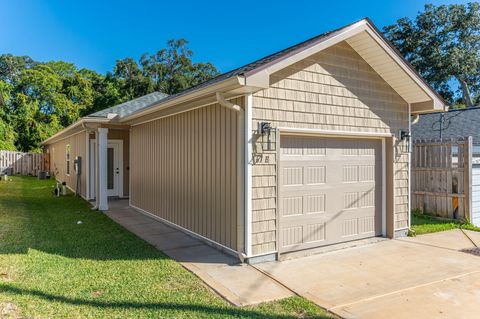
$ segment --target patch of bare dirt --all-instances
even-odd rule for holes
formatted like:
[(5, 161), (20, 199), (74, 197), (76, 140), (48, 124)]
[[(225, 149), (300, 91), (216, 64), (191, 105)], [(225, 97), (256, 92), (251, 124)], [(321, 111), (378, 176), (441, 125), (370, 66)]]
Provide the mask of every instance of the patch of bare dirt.
[(16, 305), (12, 303), (6, 302), (8, 303), (0, 303), (0, 319), (7, 319), (20, 318), (19, 311)]

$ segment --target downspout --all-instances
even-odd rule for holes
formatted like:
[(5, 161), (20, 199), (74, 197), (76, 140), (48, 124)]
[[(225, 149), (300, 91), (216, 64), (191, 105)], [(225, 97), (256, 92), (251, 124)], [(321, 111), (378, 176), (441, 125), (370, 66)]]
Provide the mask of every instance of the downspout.
[[(412, 146), (413, 148), (412, 141), (412, 132), (411, 128), (412, 124), (411, 107), (411, 103), (408, 103), (408, 117), (409, 121), (408, 126), (409, 124), (408, 130), (409, 134), (408, 135), (408, 185), (408, 212), (409, 216), (408, 221), (408, 230), (411, 231), (411, 221), (412, 217), (411, 208), (411, 172)], [(418, 122), (419, 117), (417, 113), (415, 120), (414, 118), (414, 123)]]
[(408, 207), (409, 215), (408, 228), (410, 232), (411, 230), (411, 220), (412, 218), (411, 209), (411, 165), (413, 145), (412, 142), (413, 142), (412, 137), (412, 125), (414, 125), (418, 123), (420, 118), (419, 114), (416, 114), (412, 115), (411, 112), (411, 104), (408, 104), (409, 120), (409, 141), (408, 143), (409, 147), (408, 152), (409, 150), (408, 157), (408, 195)]
[(238, 211), (237, 220), (237, 233), (238, 235), (239, 225), (243, 225), (241, 233), (243, 236), (243, 248), (237, 236), (237, 253), (239, 258), (243, 263), (246, 257), (247, 246), (251, 243), (248, 243), (248, 236), (246, 236), (246, 221), (247, 215), (245, 211), (245, 167), (244, 163), (245, 159), (245, 110), (240, 106), (226, 100), (223, 94), (224, 93), (216, 92), (216, 101), (222, 106), (238, 113), (237, 122), (237, 157), (238, 155), (237, 164), (237, 213)]

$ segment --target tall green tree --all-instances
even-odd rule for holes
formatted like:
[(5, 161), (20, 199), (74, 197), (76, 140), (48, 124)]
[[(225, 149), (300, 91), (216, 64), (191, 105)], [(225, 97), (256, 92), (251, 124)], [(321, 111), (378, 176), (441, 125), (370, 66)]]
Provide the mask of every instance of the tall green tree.
[(30, 68), (36, 65), (37, 63), (27, 56), (15, 56), (11, 54), (2, 54), (0, 57), (0, 80), (15, 86), (17, 82), (20, 78), (23, 70)]
[[(400, 51), (406, 58), (421, 74), (424, 78), (448, 100), (453, 103), (460, 102), (469, 107), (479, 105), (480, 80), (480, 4), (474, 2), (466, 5), (460, 4), (435, 6), (430, 4), (425, 6), (424, 11), (419, 13), (415, 19), (404, 18), (400, 19), (394, 24), (384, 28), (385, 35)], [(452, 85), (455, 81), (459, 86)]]
[(121, 93), (121, 88), (118, 82), (110, 72), (105, 76), (98, 73), (92, 70), (86, 69), (82, 69), (78, 72), (82, 77), (91, 83), (93, 94), (93, 102), (83, 110), (82, 110), (80, 115), (84, 116), (123, 102), (126, 98)]
[(74, 122), (80, 117), (146, 94), (156, 91), (173, 94), (205, 81), (219, 73), (211, 63), (194, 63), (192, 59), (193, 53), (187, 46), (187, 40), (170, 40), (165, 48), (150, 57), (147, 53), (137, 61), (131, 57), (117, 61), (113, 71), (103, 75), (89, 69), (78, 69), (74, 64), (62, 61), (38, 62), (26, 56), (0, 55), (0, 149), (17, 149), (25, 151), (38, 150), (42, 141)]
[(12, 88), (12, 85), (0, 79), (0, 150), (8, 150), (12, 151), (16, 150), (15, 142), (17, 135), (13, 127), (12, 127), (10, 118), (8, 113), (7, 104), (10, 100), (10, 92)]
[(150, 93), (149, 84), (149, 79), (145, 77), (141, 68), (136, 61), (132, 58), (126, 58), (122, 60), (117, 60), (114, 70), (113, 75), (119, 86), (119, 89), (123, 96), (125, 100), (133, 99), (134, 98)]
[(148, 79), (149, 83), (149, 90), (158, 91), (168, 94), (174, 94), (201, 83), (214, 77), (220, 72), (210, 63), (194, 63), (192, 60), (193, 52), (187, 47), (188, 41), (184, 39), (170, 40), (167, 43), (167, 48), (160, 50), (153, 55), (144, 54), (140, 59), (140, 63), (142, 67), (144, 78)]
[(91, 88), (88, 82), (80, 78), (71, 64), (63, 62), (52, 62), (44, 64), (38, 64), (31, 68), (23, 70), (17, 84), (12, 91), (12, 95), (9, 109), (12, 125), (18, 134), (16, 144), (19, 149), (28, 151), (37, 149), (41, 141), (50, 136), (63, 127), (68, 126), (79, 117), (80, 111), (91, 103)]

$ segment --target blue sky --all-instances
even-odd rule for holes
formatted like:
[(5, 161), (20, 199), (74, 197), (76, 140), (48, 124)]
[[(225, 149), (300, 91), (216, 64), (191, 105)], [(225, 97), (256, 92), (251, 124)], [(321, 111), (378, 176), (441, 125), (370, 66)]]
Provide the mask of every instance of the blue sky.
[[(183, 37), (190, 41), (190, 47), (194, 52), (194, 61), (211, 61), (223, 72), (227, 71), (326, 31), (345, 25), (366, 16), (370, 17), (379, 28), (392, 23), (403, 16), (414, 17), (427, 1), (404, 0), (400, 1), (331, 1), (285, 1), (281, 0), (271, 1), (197, 1), (183, 0), (171, 1), (119, 0), (115, 1), (87, 0), (77, 1), (3, 0), (0, 11), (0, 53), (11, 53), (17, 55), (28, 55), (36, 60), (43, 61), (60, 59), (74, 63), (80, 67), (90, 68), (103, 73), (112, 69), (116, 59), (131, 57), (137, 59), (145, 52), (153, 53), (164, 47), (168, 39)], [(469, 1), (434, 1), (435, 4), (464, 3)]]

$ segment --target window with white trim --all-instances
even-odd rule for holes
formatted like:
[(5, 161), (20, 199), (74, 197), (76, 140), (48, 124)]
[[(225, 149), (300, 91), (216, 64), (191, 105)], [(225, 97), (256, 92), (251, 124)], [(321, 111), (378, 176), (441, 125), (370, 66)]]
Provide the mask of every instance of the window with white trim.
[(66, 174), (69, 175), (70, 175), (70, 153), (71, 151), (70, 144), (67, 144), (66, 147)]

